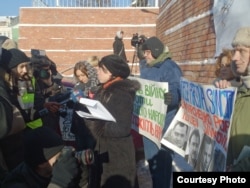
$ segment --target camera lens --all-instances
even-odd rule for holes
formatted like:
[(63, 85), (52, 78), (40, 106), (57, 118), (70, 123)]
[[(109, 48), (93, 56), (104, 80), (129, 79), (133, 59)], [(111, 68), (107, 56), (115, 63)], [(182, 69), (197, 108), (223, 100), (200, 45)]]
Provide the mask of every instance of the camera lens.
[(86, 165), (89, 165), (94, 163), (94, 152), (90, 149), (86, 149), (88, 150), (79, 151), (75, 153), (75, 157), (81, 162)]

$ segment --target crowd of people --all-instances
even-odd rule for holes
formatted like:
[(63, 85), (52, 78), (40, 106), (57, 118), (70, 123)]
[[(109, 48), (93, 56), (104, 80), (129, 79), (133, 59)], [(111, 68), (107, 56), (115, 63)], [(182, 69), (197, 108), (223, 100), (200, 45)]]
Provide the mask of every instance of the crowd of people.
[[(30, 58), (10, 39), (1, 37), (0, 82), (0, 108), (1, 114), (0, 125), (0, 177), (1, 187), (53, 187), (110, 188), (115, 187), (138, 188), (135, 145), (131, 131), (132, 117), (135, 97), (141, 86), (138, 80), (128, 78), (131, 73), (125, 52), (125, 48), (122, 40), (124, 31), (117, 31), (113, 45), (114, 53), (100, 58), (96, 56), (77, 62), (74, 67), (73, 73), (76, 83), (71, 92), (62, 85), (62, 76), (57, 70), (56, 64), (41, 50), (33, 50)], [(250, 145), (250, 129), (248, 125), (250, 119), (244, 115), (250, 104), (249, 93), (250, 83), (249, 79), (250, 45), (250, 28), (240, 28), (232, 41), (233, 50), (225, 49), (217, 59), (216, 78), (213, 83), (217, 88), (238, 87), (229, 140), (226, 165), (228, 171), (250, 171), (249, 156), (235, 162), (244, 146)], [(168, 82), (169, 90), (164, 95), (164, 103), (168, 106), (162, 136), (166, 131), (174, 118), (181, 104), (180, 80), (183, 75), (182, 70), (172, 58), (169, 50), (160, 39), (154, 36), (146, 39), (140, 46), (138, 53), (143, 54), (140, 58), (140, 78), (160, 82)], [(213, 140), (208, 137), (202, 139), (200, 132), (196, 129), (189, 130), (187, 125), (177, 122), (169, 136), (172, 143), (181, 148), (189, 147), (189, 153), (186, 157), (192, 167), (197, 171), (208, 171), (212, 153), (215, 152)], [(148, 163), (152, 180), (153, 188), (167, 188), (171, 186), (172, 170), (172, 163), (175, 159), (175, 152), (163, 145), (158, 146), (146, 136), (142, 136), (145, 161)], [(83, 118), (78, 115), (77, 111), (86, 111), (86, 107), (80, 103), (74, 92), (80, 93), (80, 97), (84, 97), (100, 101), (112, 115), (116, 121)], [(70, 131), (74, 136), (74, 140), (70, 143), (65, 140), (60, 129), (60, 118), (65, 117), (68, 109), (72, 111), (70, 118)], [(198, 149), (204, 154), (198, 157)], [(219, 171), (219, 167), (211, 170)], [(197, 160), (201, 162), (197, 166)]]

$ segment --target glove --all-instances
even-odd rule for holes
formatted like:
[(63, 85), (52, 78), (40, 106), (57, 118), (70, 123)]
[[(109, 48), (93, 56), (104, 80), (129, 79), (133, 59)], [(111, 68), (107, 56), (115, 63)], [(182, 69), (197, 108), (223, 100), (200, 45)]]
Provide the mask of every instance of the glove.
[(164, 94), (164, 102), (166, 105), (170, 105), (172, 101), (172, 94), (169, 92), (165, 93)]
[(78, 166), (77, 159), (73, 156), (72, 151), (73, 150), (62, 150), (62, 154), (59, 157), (57, 161), (53, 167), (51, 182), (52, 183), (64, 188), (65, 186), (66, 188), (71, 181), (78, 173)]

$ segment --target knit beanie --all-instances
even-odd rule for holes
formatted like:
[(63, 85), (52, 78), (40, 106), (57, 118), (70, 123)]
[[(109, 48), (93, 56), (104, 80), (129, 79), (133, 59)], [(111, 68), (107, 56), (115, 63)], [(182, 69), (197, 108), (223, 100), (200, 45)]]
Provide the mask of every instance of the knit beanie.
[(156, 59), (164, 52), (164, 44), (156, 37), (151, 37), (145, 41), (142, 46), (142, 50), (144, 51), (145, 50), (150, 50), (153, 57)]
[(50, 159), (58, 153), (63, 149), (64, 145), (63, 141), (59, 134), (58, 134), (52, 129), (48, 127), (44, 126), (35, 129), (27, 130), (24, 134), (24, 159), (26, 163), (32, 167), (36, 167), (38, 165), (48, 161)]
[(232, 45), (233, 47), (239, 45), (243, 46), (250, 47), (250, 27), (244, 27), (242, 28), (241, 28), (237, 31), (235, 36), (232, 42)]
[(3, 50), (2, 55), (2, 66), (8, 70), (9, 70), (17, 66), (22, 63), (27, 62), (31, 61), (30, 60), (30, 58), (26, 56), (26, 54), (20, 50), (15, 48), (7, 50)]
[(119, 76), (123, 78), (127, 78), (130, 74), (130, 70), (128, 65), (125, 61), (124, 59), (119, 56), (114, 54), (110, 54), (112, 55), (108, 55), (102, 58), (99, 63), (99, 66), (103, 65), (111, 72), (113, 76), (117, 77)]

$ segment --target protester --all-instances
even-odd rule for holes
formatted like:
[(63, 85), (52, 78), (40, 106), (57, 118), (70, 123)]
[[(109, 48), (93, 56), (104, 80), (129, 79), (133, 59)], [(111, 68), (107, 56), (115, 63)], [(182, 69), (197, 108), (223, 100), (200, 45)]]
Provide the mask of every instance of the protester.
[[(92, 66), (88, 61), (80, 61), (75, 64), (73, 72), (76, 81), (76, 85), (74, 86), (73, 90), (79, 90), (79, 92), (82, 92), (83, 97), (91, 98), (93, 97), (91, 91), (92, 88), (97, 86), (99, 83), (99, 81), (97, 77), (97, 69)], [(94, 149), (95, 145), (95, 141), (89, 130), (86, 126), (83, 118), (76, 114), (76, 111), (81, 109), (78, 104), (75, 104), (74, 107), (72, 122), (71, 127), (71, 132), (74, 133), (76, 142), (76, 151), (80, 151), (90, 149)], [(81, 167), (82, 173), (82, 175), (79, 186), (82, 187), (89, 185), (91, 187), (91, 183), (89, 180), (89, 175), (88, 171), (90, 170), (91, 166), (83, 165)]]
[(199, 161), (196, 169), (197, 171), (206, 172), (211, 171), (211, 167), (210, 167), (213, 155), (214, 147), (214, 142), (209, 136), (205, 135), (204, 134), (203, 141), (201, 146), (201, 150), (200, 155), (198, 162)]
[[(136, 172), (135, 151), (132, 137), (130, 133), (131, 129), (133, 107), (136, 91), (141, 87), (137, 80), (130, 80), (126, 78), (130, 75), (130, 70), (128, 65), (119, 55), (107, 55), (100, 60), (97, 75), (101, 84), (95, 94), (93, 99), (99, 100), (113, 116), (117, 122), (105, 121), (103, 120), (85, 119), (86, 124), (89, 129), (96, 140), (95, 151), (97, 161), (96, 162), (100, 178), (100, 184), (96, 187), (103, 187), (112, 177), (112, 181), (116, 181), (116, 177), (123, 178), (130, 182), (131, 187), (135, 187)], [(96, 182), (99, 181), (97, 177)]]
[(2, 59), (2, 53), (5, 57), (7, 50), (0, 48), (0, 112), (1, 116), (0, 121), (0, 174), (0, 183), (8, 171), (13, 168), (21, 162), (23, 158), (18, 155), (22, 155), (22, 146), (20, 141), (21, 139), (21, 132), (26, 126), (22, 116), (18, 108), (14, 106), (11, 102), (11, 98), (8, 79), (10, 75), (6, 71), (3, 67), (3, 65), (7, 60), (4, 56)]
[(59, 187), (63, 188), (66, 187), (70, 187), (70, 182), (74, 179), (77, 174), (78, 170), (78, 165), (77, 160), (74, 156), (71, 150), (63, 150), (64, 146), (63, 141), (60, 136), (51, 129), (45, 126), (39, 127), (40, 128), (26, 130), (23, 137), (24, 139), (24, 162), (22, 163), (10, 172), (2, 183), (1, 187), (4, 188), (22, 187), (29, 188), (38, 187), (42, 188)]
[(185, 157), (190, 165), (194, 168), (196, 167), (199, 151), (200, 141), (201, 143), (201, 138), (200, 133), (198, 129), (195, 129), (190, 133), (188, 145), (188, 149), (189, 151), (187, 156), (185, 156)]
[(73, 72), (76, 82), (75, 86), (74, 87), (75, 89), (79, 89), (82, 90), (85, 96), (89, 96), (90, 92), (93, 87), (98, 85), (99, 83), (97, 76), (97, 70), (87, 61), (80, 61), (75, 64)]
[(184, 150), (186, 149), (187, 140), (188, 136), (188, 125), (185, 124), (181, 122), (177, 122), (174, 126), (170, 131), (170, 135), (167, 135), (168, 138), (169, 136), (169, 141), (178, 147)]
[(233, 86), (237, 87), (240, 86), (242, 84), (239, 76), (236, 77), (231, 68), (232, 57), (232, 53), (233, 53), (231, 49), (223, 49), (222, 53), (217, 57), (216, 62), (216, 67), (215, 74), (217, 78), (212, 82), (214, 83), (220, 80), (226, 80), (230, 81), (232, 87)]
[[(83, 97), (91, 98), (92, 96), (91, 89), (99, 84), (99, 79), (98, 81), (96, 69), (92, 66), (86, 61), (80, 61), (75, 64), (73, 73), (75, 78), (77, 82), (74, 87), (73, 90), (79, 90), (83, 93)], [(84, 120), (79, 116), (77, 115), (75, 111), (76, 111), (79, 105), (75, 104), (76, 109), (74, 109), (71, 128), (72, 133), (74, 133), (76, 138), (76, 149), (77, 151), (84, 150), (90, 148), (94, 148), (95, 143), (92, 137), (89, 132), (86, 128), (84, 124)]]
[[(144, 51), (145, 59), (140, 62), (140, 77), (144, 79), (161, 82), (168, 82), (169, 86), (169, 92), (165, 94), (165, 102), (168, 106), (166, 114), (165, 123), (162, 132), (162, 136), (164, 135), (169, 125), (173, 119), (176, 113), (179, 108), (181, 98), (180, 91), (180, 79), (182, 75), (182, 72), (179, 66), (171, 59), (171, 55), (169, 51), (165, 51), (165, 47), (163, 43), (156, 37), (150, 37), (144, 42), (142, 46), (142, 50)], [(160, 150), (155, 143), (146, 137), (143, 137), (143, 141), (144, 147), (145, 157), (149, 164), (153, 182), (153, 188), (167, 188), (170, 186), (170, 182), (172, 173), (172, 157), (171, 155), (173, 152), (167, 148), (161, 145)]]
[(128, 61), (126, 56), (124, 42), (123, 43), (123, 38), (124, 32), (122, 31), (117, 31), (115, 38), (115, 41), (113, 43), (113, 53), (123, 58), (126, 62)]
[[(246, 156), (237, 160), (244, 146), (250, 146), (250, 129), (249, 124), (250, 120), (250, 116), (246, 115), (246, 113), (249, 109), (250, 103), (250, 83), (250, 71), (249, 73), (250, 67), (250, 27), (241, 27), (236, 33), (232, 42), (232, 47), (234, 48), (234, 52), (232, 65), (232, 69), (236, 74), (236, 76), (240, 76), (241, 80), (243, 84), (238, 88), (234, 109), (234, 113), (231, 119), (231, 124), (229, 142), (227, 154), (227, 169), (230, 171), (250, 171), (250, 157)], [(227, 80), (222, 80), (215, 83), (216, 86), (220, 88), (225, 88), (231, 85)]]

